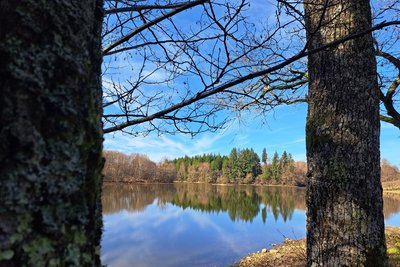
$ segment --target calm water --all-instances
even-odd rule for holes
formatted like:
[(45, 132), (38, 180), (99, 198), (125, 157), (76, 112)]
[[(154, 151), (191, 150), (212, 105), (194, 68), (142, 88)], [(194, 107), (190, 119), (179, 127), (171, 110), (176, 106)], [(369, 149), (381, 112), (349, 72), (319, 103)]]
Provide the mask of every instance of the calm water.
[[(227, 266), (235, 262), (247, 254), (265, 248), (271, 248), (271, 244), (281, 243), (286, 238), (305, 238), (305, 190), (297, 188), (248, 186), (218, 186), (206, 184), (155, 184), (153, 185), (104, 185), (103, 197), (104, 230), (102, 244), (102, 263), (110, 267), (139, 266)], [(400, 198), (385, 196), (385, 212), (386, 225), (400, 225)]]

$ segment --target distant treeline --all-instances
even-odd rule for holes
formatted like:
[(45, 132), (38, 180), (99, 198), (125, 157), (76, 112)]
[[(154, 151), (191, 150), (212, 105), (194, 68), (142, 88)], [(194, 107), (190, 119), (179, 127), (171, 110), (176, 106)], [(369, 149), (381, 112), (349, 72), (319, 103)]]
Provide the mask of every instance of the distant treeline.
[(284, 151), (280, 157), (276, 151), (270, 161), (264, 148), (261, 158), (255, 153), (253, 149), (242, 149), (233, 148), (228, 156), (224, 156), (213, 154), (207, 154), (190, 157), (186, 156), (172, 160), (166, 160), (158, 164), (150, 160), (146, 155), (138, 154), (126, 155), (122, 153), (114, 151), (104, 151), (104, 156), (106, 161), (103, 173), (105, 182), (171, 182), (175, 181), (198, 182), (228, 184), (280, 184), (303, 185), (305, 180), (306, 166), (305, 162), (295, 162), (291, 154)]
[[(284, 151), (280, 156), (276, 151), (270, 159), (265, 149), (262, 150), (261, 159), (253, 149), (241, 149), (233, 148), (228, 156), (216, 154), (209, 154), (199, 155), (191, 157), (187, 156), (170, 160), (165, 160), (158, 164), (150, 160), (146, 155), (138, 154), (126, 155), (122, 153), (114, 151), (104, 151), (104, 156), (106, 160), (104, 171), (104, 181), (109, 182), (123, 182), (127, 183), (138, 182), (159, 182), (170, 183), (176, 181), (227, 184), (272, 184), (295, 185), (305, 185), (307, 167), (305, 162), (298, 161), (294, 161), (292, 155)], [(400, 171), (396, 166), (392, 165), (386, 160), (382, 160), (381, 168), (382, 170), (382, 182), (391, 182), (400, 181)]]
[(400, 171), (398, 167), (389, 163), (386, 159), (383, 159), (381, 162), (381, 178), (382, 182), (390, 182), (399, 181), (400, 179)]
[(212, 154), (205, 154), (200, 156), (176, 158), (172, 161), (175, 165), (177, 172), (177, 181), (200, 182), (217, 183), (224, 184), (228, 183), (237, 184), (281, 184), (304, 185), (306, 169), (306, 164), (303, 162), (295, 162), (291, 154), (284, 151), (280, 157), (276, 151), (270, 161), (265, 148), (260, 158), (254, 150), (248, 148), (241, 150), (242, 149), (233, 148), (228, 156), (224, 156)]
[(164, 162), (157, 164), (149, 159), (146, 155), (138, 154), (126, 155), (122, 153), (114, 151), (104, 151), (103, 155), (106, 161), (103, 171), (104, 177), (104, 181), (111, 182), (124, 182), (128, 183), (135, 182), (173, 182), (176, 178), (176, 172), (175, 165), (170, 162)]

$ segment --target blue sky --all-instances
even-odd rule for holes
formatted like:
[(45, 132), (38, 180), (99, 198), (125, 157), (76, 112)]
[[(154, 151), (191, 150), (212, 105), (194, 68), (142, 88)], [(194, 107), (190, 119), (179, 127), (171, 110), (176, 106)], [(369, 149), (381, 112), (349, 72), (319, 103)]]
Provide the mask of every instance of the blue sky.
[[(136, 137), (118, 132), (105, 135), (104, 148), (110, 150), (116, 150), (127, 154), (136, 153), (145, 154), (155, 161), (159, 161), (166, 157), (170, 159), (186, 155), (191, 156), (206, 153), (219, 153), (223, 155), (228, 154), (233, 147), (240, 148), (252, 148), (261, 155), (262, 148), (266, 148), (270, 156), (276, 151), (280, 154), (285, 150), (293, 155), (295, 160), (305, 160), (305, 122), (307, 107), (304, 103), (293, 106), (284, 106), (276, 108), (273, 113), (268, 114), (267, 118), (258, 117), (254, 114), (241, 114), (242, 120), (233, 122), (226, 129), (216, 133), (209, 132), (192, 137), (180, 134), (159, 136), (154, 132), (145, 137)], [(381, 123), (381, 159), (387, 159), (392, 163), (400, 166), (400, 130), (389, 124)], [(267, 24), (274, 22), (274, 10), (271, 6), (271, 2), (254, 0), (250, 1), (251, 5), (247, 12), (255, 21)], [(126, 67), (127, 70), (122, 71), (116, 79), (125, 80), (139, 70), (129, 67), (141, 64), (136, 62), (137, 58), (130, 59), (134, 62), (129, 63), (129, 57), (110, 58), (119, 68)], [(183, 14), (180, 18), (182, 25), (189, 25), (193, 18), (188, 15)], [(162, 73), (156, 72), (148, 80), (160, 78)], [(155, 89), (148, 85), (145, 91), (149, 92)], [(103, 80), (110, 80), (109, 76), (104, 76)], [(174, 94), (168, 87), (165, 91)]]
[[(186, 155), (190, 156), (205, 153), (220, 153), (221, 155), (228, 154), (233, 147), (242, 148), (252, 148), (260, 155), (263, 148), (267, 148), (267, 152), (270, 156), (276, 151), (281, 154), (285, 150), (293, 155), (295, 160), (305, 160), (306, 156), (305, 147), (305, 121), (307, 109), (305, 104), (300, 105), (280, 107), (276, 109), (274, 113), (269, 115), (265, 123), (261, 118), (255, 119), (251, 115), (248, 120), (244, 119), (240, 122), (235, 122), (228, 128), (218, 133), (206, 133), (193, 137), (178, 134), (158, 136), (153, 133), (146, 137), (134, 137), (123, 133), (109, 134), (105, 135), (104, 148), (115, 150), (128, 154), (135, 153), (147, 154), (151, 160), (158, 161), (164, 158), (170, 159)], [(381, 123), (381, 159), (387, 159), (392, 163), (400, 166), (400, 130), (386, 123)]]

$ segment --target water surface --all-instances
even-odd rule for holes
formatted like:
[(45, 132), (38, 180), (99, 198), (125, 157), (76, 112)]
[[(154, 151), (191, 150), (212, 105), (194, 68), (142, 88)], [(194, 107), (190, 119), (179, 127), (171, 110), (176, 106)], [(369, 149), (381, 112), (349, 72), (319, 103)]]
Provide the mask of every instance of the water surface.
[[(102, 263), (110, 267), (141, 266), (228, 266), (249, 253), (280, 243), (286, 238), (305, 238), (305, 189), (290, 187), (232, 186), (222, 186), (203, 184), (177, 184), (128, 185), (106, 184), (103, 190), (103, 209), (104, 229), (101, 254)], [(386, 224), (400, 226), (400, 198), (386, 196), (384, 209)]]

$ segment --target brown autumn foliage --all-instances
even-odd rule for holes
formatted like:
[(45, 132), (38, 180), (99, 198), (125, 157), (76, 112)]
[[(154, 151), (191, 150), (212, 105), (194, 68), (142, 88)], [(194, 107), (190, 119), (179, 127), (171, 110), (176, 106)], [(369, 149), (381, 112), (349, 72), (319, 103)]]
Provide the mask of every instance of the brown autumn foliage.
[(302, 161), (298, 161), (294, 162), (294, 172), (293, 176), (295, 181), (294, 181), (296, 185), (305, 185), (306, 183), (307, 164), (306, 162)]
[(164, 162), (157, 164), (150, 160), (146, 155), (138, 154), (126, 155), (116, 151), (104, 151), (103, 155), (105, 159), (105, 165), (103, 171), (105, 182), (123, 182), (127, 183), (134, 182), (173, 182), (176, 178), (175, 166), (170, 163)]
[(385, 158), (381, 163), (381, 176), (382, 182), (386, 182), (399, 181), (400, 179), (400, 172), (398, 167), (389, 163)]
[(398, 191), (400, 188), (400, 172), (398, 167), (394, 165), (392, 165), (386, 160), (382, 160), (381, 165), (382, 181), (382, 185), (384, 189), (392, 192), (394, 191)]
[[(126, 155), (116, 151), (104, 151), (103, 154), (106, 160), (103, 172), (105, 182), (122, 182), (126, 183), (139, 182), (165, 182), (182, 181), (195, 182), (218, 183), (229, 183), (229, 180), (220, 172), (212, 170), (210, 163), (204, 162), (191, 165), (186, 168), (183, 163), (176, 168), (175, 164), (166, 160), (158, 164), (150, 160), (146, 155), (138, 154)], [(282, 170), (279, 181), (275, 182), (279, 184), (304, 186), (306, 182), (306, 178), (307, 166), (306, 162), (301, 161), (293, 162), (293, 167)], [(385, 186), (396, 187), (400, 187), (400, 172), (398, 167), (389, 163), (385, 158), (381, 163), (382, 182)], [(254, 180), (254, 177), (247, 177), (248, 183), (265, 184), (274, 184), (272, 179), (265, 179), (261, 176)]]
[(202, 162), (189, 166), (188, 169), (186, 180), (188, 182), (198, 182), (215, 183), (217, 178), (216, 172), (212, 171), (210, 163), (206, 162)]

